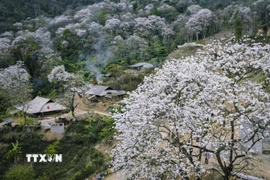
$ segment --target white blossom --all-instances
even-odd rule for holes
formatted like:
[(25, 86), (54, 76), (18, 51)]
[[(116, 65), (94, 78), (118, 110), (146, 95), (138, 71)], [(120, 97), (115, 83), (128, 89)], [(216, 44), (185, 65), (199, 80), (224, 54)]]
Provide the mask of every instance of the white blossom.
[(165, 25), (165, 19), (158, 16), (152, 15), (147, 18), (145, 17), (139, 17), (135, 19), (136, 23), (134, 28), (134, 32), (135, 32), (142, 36), (143, 37), (148, 37), (154, 33), (158, 33)]
[(202, 8), (198, 5), (192, 5), (188, 7), (187, 10), (187, 14), (192, 15), (198, 13)]
[(31, 91), (30, 84), (30, 76), (26, 69), (25, 69), (24, 65), (22, 61), (17, 61), (17, 63), (16, 64), (4, 69), (0, 69), (0, 83), (1, 87), (7, 91), (13, 98), (19, 100), (24, 98), (28, 96)]
[(85, 9), (81, 9), (79, 12), (78, 10), (74, 17), (76, 19), (81, 19), (86, 18), (86, 17), (91, 15), (91, 10), (88, 8), (83, 8)]
[(153, 4), (149, 4), (145, 6), (144, 9), (144, 10), (146, 14), (150, 14), (152, 10), (154, 7), (154, 5)]
[(78, 37), (82, 37), (82, 36), (86, 35), (86, 30), (80, 29), (75, 29), (75, 33), (76, 33)]
[(263, 86), (249, 79), (249, 73), (259, 70), (269, 77), (270, 45), (257, 44), (223, 44), (216, 42), (206, 46), (194, 56), (171, 60), (166, 62), (161, 69), (157, 70), (155, 74), (145, 78), (144, 83), (137, 88), (134, 92), (130, 93), (128, 98), (123, 101), (126, 105), (122, 111), (114, 115), (116, 122), (116, 128), (120, 134), (116, 138), (119, 142), (112, 154), (113, 166), (123, 166), (123, 172), (126, 178), (159, 179), (184, 179), (193, 175), (200, 177), (202, 172), (207, 172), (206, 164), (198, 157), (203, 157), (208, 153), (209, 158), (221, 159), (216, 168), (225, 177), (232, 176), (234, 169), (224, 165), (232, 163), (234, 168), (246, 168), (245, 163), (238, 164), (239, 160), (245, 162), (251, 157), (247, 153), (253, 146), (252, 142), (269, 136), (270, 124), (269, 120), (270, 114), (270, 95), (264, 91)]
[(207, 9), (201, 9), (198, 13), (194, 14), (188, 21), (185, 26), (187, 29), (189, 33), (189, 34), (193, 35), (197, 35), (201, 33), (202, 33), (204, 37), (206, 34), (206, 32), (210, 25), (214, 24), (216, 22), (216, 18), (215, 14), (211, 11)]
[(50, 83), (51, 82), (67, 82), (72, 78), (75, 76), (71, 73), (69, 73), (65, 71), (65, 67), (62, 65), (60, 66), (58, 66), (54, 67), (50, 74), (47, 76)]
[(8, 52), (9, 48), (10, 48), (11, 40), (7, 38), (0, 38), (0, 52), (3, 53), (3, 54)]
[(62, 26), (69, 23), (71, 19), (70, 17), (65, 15), (60, 15), (62, 16), (58, 16), (52, 19), (50, 19), (49, 24), (49, 26)]
[(121, 21), (119, 19), (113, 18), (112, 19), (108, 19), (105, 24), (105, 29), (106, 29), (111, 33), (115, 33), (118, 28), (120, 27)]
[(17, 22), (12, 25), (17, 28), (19, 30), (21, 30), (23, 28), (23, 24), (19, 22)]

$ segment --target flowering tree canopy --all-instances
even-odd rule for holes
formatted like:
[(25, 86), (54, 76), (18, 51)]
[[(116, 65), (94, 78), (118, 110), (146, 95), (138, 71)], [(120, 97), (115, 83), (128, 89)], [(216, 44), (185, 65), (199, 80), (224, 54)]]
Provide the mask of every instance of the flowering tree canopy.
[(78, 88), (82, 87), (84, 85), (82, 77), (78, 75), (74, 75), (73, 73), (68, 73), (63, 65), (59, 66), (54, 67), (50, 74), (46, 77), (48, 77), (48, 81), (55, 84), (59, 86), (60, 91), (64, 91), (64, 94), (67, 101), (66, 102), (66, 103), (70, 109), (73, 117), (75, 118), (75, 116), (74, 111), (78, 104), (75, 104), (74, 101), (75, 97), (75, 93), (79, 91), (80, 90)]
[(116, 138), (120, 141), (112, 153), (113, 165), (124, 167), (123, 173), (128, 177), (136, 179), (140, 178), (144, 179), (187, 179), (195, 175), (197, 179), (201, 179), (201, 174), (209, 170), (210, 166), (201, 160), (212, 158), (216, 162), (210, 165), (226, 179), (245, 168), (250, 157), (249, 152), (258, 141), (269, 136), (270, 95), (265, 92), (265, 87), (249, 78), (254, 71), (260, 71), (264, 73), (265, 81), (269, 80), (270, 46), (259, 44), (222, 44), (217, 42), (203, 48), (197, 55), (168, 61), (164, 64), (163, 68), (158, 70), (155, 75), (146, 78), (143, 84), (135, 91), (131, 93), (129, 98), (124, 100), (126, 106), (122, 111), (114, 115), (116, 122), (116, 128), (120, 134)]
[(74, 78), (74, 75), (65, 71), (65, 67), (62, 65), (60, 66), (58, 66), (54, 67), (50, 74), (49, 73), (48, 78), (49, 82), (68, 82), (73, 76)]
[(16, 64), (4, 69), (0, 69), (0, 86), (10, 94), (13, 98), (15, 102), (13, 103), (20, 103), (28, 99), (29, 96), (31, 92), (30, 83), (30, 76), (26, 69), (25, 69), (24, 65), (22, 61), (18, 61), (17, 64)]
[(202, 9), (199, 5), (192, 5), (187, 8), (187, 12), (186, 13), (190, 15), (196, 14), (198, 12)]
[(235, 10), (231, 17), (230, 22), (231, 23), (233, 23), (236, 18), (238, 18), (242, 20), (243, 21), (243, 25), (244, 29), (243, 29), (246, 34), (251, 34), (253, 32), (254, 26), (253, 28), (254, 24), (254, 23), (252, 12), (250, 9), (250, 8), (243, 6), (237, 6), (236, 5)]
[(198, 38), (198, 34), (202, 34), (204, 38), (205, 36), (207, 31), (211, 24), (212, 26), (216, 21), (216, 15), (211, 11), (207, 9), (202, 9), (200, 10), (190, 18), (186, 24), (186, 27), (190, 34), (193, 35), (197, 35), (197, 40)]
[(163, 27), (165, 26), (165, 19), (158, 16), (152, 15), (148, 17), (139, 17), (135, 19), (136, 25), (135, 23), (134, 32), (138, 34), (142, 37), (152, 36), (154, 34), (158, 34), (162, 28)]
[(122, 22), (118, 19), (114, 18), (110, 19), (109, 18), (106, 22), (105, 27), (110, 33), (115, 33), (117, 29), (117, 27), (118, 29), (121, 23)]

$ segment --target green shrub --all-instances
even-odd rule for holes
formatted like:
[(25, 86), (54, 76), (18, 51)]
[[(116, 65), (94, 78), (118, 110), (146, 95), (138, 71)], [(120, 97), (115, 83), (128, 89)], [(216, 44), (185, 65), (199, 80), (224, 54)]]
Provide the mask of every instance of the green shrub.
[(50, 99), (55, 99), (56, 95), (57, 95), (57, 91), (55, 89), (51, 91), (48, 96), (49, 96)]
[(88, 163), (85, 168), (81, 171), (76, 173), (72, 179), (76, 180), (80, 180), (84, 179), (88, 177), (96, 171), (96, 166), (91, 163)]
[(43, 174), (43, 175), (38, 177), (37, 180), (50, 180), (48, 176), (44, 173)]
[(46, 154), (57, 154), (59, 150), (60, 147), (59, 146), (60, 142), (58, 141), (56, 141), (54, 142), (47, 147), (45, 151)]
[(14, 165), (16, 166), (11, 167), (5, 175), (6, 180), (34, 180), (35, 174), (34, 170), (32, 166), (33, 165)]

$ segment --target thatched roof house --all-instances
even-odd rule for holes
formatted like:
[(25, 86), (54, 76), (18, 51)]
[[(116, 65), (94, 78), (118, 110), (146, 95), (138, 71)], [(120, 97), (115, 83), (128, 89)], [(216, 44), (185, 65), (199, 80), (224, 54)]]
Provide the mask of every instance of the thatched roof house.
[(56, 112), (63, 111), (67, 110), (67, 107), (64, 106), (54, 102), (49, 99), (45, 98), (43, 98), (38, 96), (31, 101), (23, 105), (19, 105), (15, 106), (17, 109), (25, 112), (28, 114), (34, 115), (35, 114), (39, 114), (51, 112)]

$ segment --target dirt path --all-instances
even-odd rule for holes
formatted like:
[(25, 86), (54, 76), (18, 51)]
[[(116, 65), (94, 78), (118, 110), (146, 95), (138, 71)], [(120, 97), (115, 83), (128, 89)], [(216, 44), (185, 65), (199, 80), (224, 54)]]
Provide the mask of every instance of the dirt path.
[(103, 112), (98, 111), (93, 109), (91, 109), (88, 111), (79, 111), (74, 115), (78, 116), (86, 114), (89, 114), (89, 112), (91, 113), (92, 112), (96, 114), (98, 114), (104, 116), (111, 116), (111, 114)]
[[(74, 112), (75, 115), (77, 119), (82, 120), (80, 119), (85, 119), (91, 116), (92, 113), (98, 114), (104, 116), (111, 116), (111, 114), (110, 113), (106, 111), (104, 107), (102, 108), (99, 102), (98, 104), (97, 102), (96, 106), (89, 106), (84, 102), (89, 100), (84, 98), (85, 97), (79, 98), (77, 94), (75, 97), (75, 102), (74, 104), (78, 105), (77, 106)], [(67, 120), (71, 120), (73, 118), (71, 114), (71, 112), (61, 115), (61, 117), (67, 119)]]
[(75, 104), (77, 104), (78, 105), (76, 109), (75, 110), (75, 114), (76, 116), (80, 116), (87, 115), (92, 112), (98, 114), (102, 115), (103, 116), (111, 116), (111, 114), (104, 109), (106, 108), (101, 108), (99, 103), (98, 102), (96, 107), (87, 106), (85, 102), (85, 101), (89, 101), (83, 97), (84, 98), (79, 98), (76, 94), (75, 99)]

